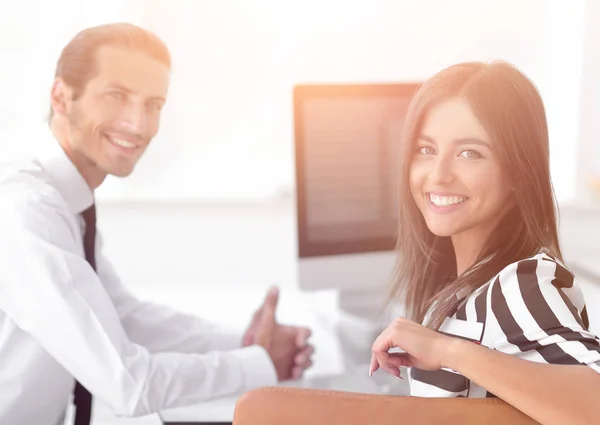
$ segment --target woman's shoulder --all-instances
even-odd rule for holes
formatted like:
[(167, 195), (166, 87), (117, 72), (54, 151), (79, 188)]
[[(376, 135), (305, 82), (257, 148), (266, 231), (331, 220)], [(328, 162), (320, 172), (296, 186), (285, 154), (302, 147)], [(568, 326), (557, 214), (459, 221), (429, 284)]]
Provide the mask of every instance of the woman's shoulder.
[(542, 250), (537, 254), (514, 262), (507, 265), (498, 271), (491, 279), (481, 286), (475, 291), (469, 294), (470, 298), (477, 297), (488, 290), (501, 287), (507, 289), (517, 286), (522, 288), (527, 286), (536, 285), (536, 286), (549, 284), (556, 287), (569, 288), (579, 288), (575, 275), (558, 259), (547, 250)]
[(586, 316), (583, 321), (587, 323), (587, 314), (585, 310), (585, 299), (578, 281), (573, 272), (566, 267), (560, 260), (545, 250), (533, 256), (517, 261), (506, 266), (489, 282), (490, 307), (497, 312), (504, 311), (506, 316), (510, 310), (514, 315), (519, 311), (540, 311), (545, 310), (544, 315), (549, 315), (551, 311), (563, 310), (565, 306), (577, 316)]
[(541, 250), (539, 253), (533, 256), (516, 261), (506, 266), (492, 279), (492, 283), (497, 282), (502, 285), (519, 284), (535, 284), (539, 285), (546, 284), (551, 284), (558, 287), (569, 288), (578, 285), (574, 273), (558, 259), (546, 250)]

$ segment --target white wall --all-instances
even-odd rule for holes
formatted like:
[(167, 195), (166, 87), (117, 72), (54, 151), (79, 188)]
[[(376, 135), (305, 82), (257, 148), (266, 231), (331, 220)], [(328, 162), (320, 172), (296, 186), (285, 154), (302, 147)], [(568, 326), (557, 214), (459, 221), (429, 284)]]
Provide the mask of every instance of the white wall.
[[(592, 178), (600, 182), (600, 121), (598, 117), (600, 110), (600, 27), (600, 2), (593, 0), (587, 0), (587, 6), (585, 16), (585, 33), (584, 37), (585, 43), (583, 47), (580, 101), (579, 115), (580, 133), (577, 156), (577, 162), (580, 168), (578, 175), (579, 179), (578, 187), (579, 191), (578, 195), (579, 199), (590, 199), (596, 202), (600, 202), (600, 189), (594, 193), (590, 192), (588, 182)], [(570, 86), (570, 80), (565, 79), (560, 82), (565, 86)]]
[(0, 6), (0, 153), (19, 152), (33, 142), (24, 137), (29, 128), (44, 121), (48, 112), (51, 86), (57, 60), (64, 45), (82, 28), (114, 20), (126, 20), (140, 25), (142, 18), (140, 5), (143, 0), (105, 0), (101, 2), (93, 0), (20, 0), (18, 1), (1, 1)]
[[(313, 81), (387, 81), (423, 78), (442, 67), (459, 60), (505, 58), (514, 61), (539, 78), (543, 77), (542, 49), (536, 49), (545, 30), (543, 17), (536, 16), (538, 2), (514, 2), (436, 1), (405, 2), (392, 0), (275, 2), (271, 1), (244, 1), (196, 2), (176, 0), (170, 3), (157, 2), (156, 17), (150, 26), (171, 46), (174, 58), (173, 83), (169, 108), (173, 113), (157, 141), (156, 150), (149, 155), (146, 170), (165, 170), (149, 189), (142, 183), (136, 196), (151, 191), (169, 197), (202, 195), (219, 198), (225, 191), (237, 197), (246, 196), (249, 191), (264, 195), (277, 188), (291, 186), (293, 173), (291, 93), (294, 83)], [(190, 186), (175, 183), (186, 180), (194, 182)], [(166, 165), (163, 155), (169, 155)], [(174, 167), (168, 172), (165, 165)]]
[[(580, 131), (579, 115), (584, 35), (593, 37), (593, 30), (584, 33), (584, 20), (585, 0), (452, 0), (349, 0), (345, 1), (205, 0), (113, 0), (101, 2), (90, 0), (24, 0), (0, 5), (0, 137), (0, 152), (25, 147), (30, 142), (23, 136), (34, 122), (42, 120), (47, 110), (48, 92), (59, 50), (78, 29), (103, 22), (127, 20), (155, 30), (170, 45), (174, 60), (172, 91), (159, 134), (134, 175), (124, 181), (110, 181), (98, 192), (101, 199), (258, 199), (293, 190), (293, 164), (291, 90), (295, 83), (343, 81), (360, 82), (422, 79), (457, 61), (504, 59), (514, 62), (538, 84), (548, 107), (553, 153), (552, 164), (558, 197), (567, 200), (574, 194), (579, 166), (577, 153)], [(600, 129), (588, 125), (583, 133), (585, 141), (592, 140)], [(586, 55), (593, 48), (588, 41)]]
[[(554, 142), (568, 134), (574, 143), (577, 136), (576, 107), (582, 31), (573, 29), (581, 26), (584, 2), (565, 3), (532, 0), (524, 1), (431, 0), (415, 2), (390, 0), (316, 1), (291, 2), (257, 1), (249, 3), (243, 1), (199, 2), (176, 0), (170, 3), (155, 1), (154, 16), (148, 24), (171, 45), (174, 58), (173, 85), (164, 128), (137, 174), (121, 192), (125, 197), (260, 197), (293, 187), (292, 122), (291, 95), (293, 85), (302, 82), (344, 81), (359, 82), (423, 79), (442, 68), (458, 61), (504, 59), (514, 62), (538, 83), (548, 103)], [(575, 150), (557, 142), (555, 150), (560, 161), (553, 161), (558, 196), (567, 199), (575, 190)], [(565, 97), (555, 80), (558, 74), (571, 80), (574, 95)]]
[(141, 204), (99, 203), (99, 227), (104, 235), (106, 250), (126, 283), (136, 286), (165, 286), (184, 284), (210, 287), (235, 286), (260, 286), (275, 284), (292, 288), (296, 286), (295, 266), (296, 262), (296, 223), (292, 202), (284, 199), (278, 201), (252, 204), (242, 204), (236, 203), (216, 205), (194, 203), (178, 204), (145, 203)]

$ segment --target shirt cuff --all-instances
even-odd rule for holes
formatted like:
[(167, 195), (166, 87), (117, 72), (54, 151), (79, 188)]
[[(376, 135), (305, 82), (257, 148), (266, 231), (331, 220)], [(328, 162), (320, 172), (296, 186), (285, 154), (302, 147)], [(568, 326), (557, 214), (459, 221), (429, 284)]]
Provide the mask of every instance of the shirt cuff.
[(211, 338), (209, 350), (226, 351), (242, 348), (243, 333), (235, 331), (230, 329), (219, 328), (212, 334), (215, 335)]
[(246, 391), (260, 387), (277, 385), (278, 381), (277, 374), (273, 363), (268, 353), (263, 347), (256, 345), (252, 345), (236, 351), (242, 365), (244, 376), (243, 384)]

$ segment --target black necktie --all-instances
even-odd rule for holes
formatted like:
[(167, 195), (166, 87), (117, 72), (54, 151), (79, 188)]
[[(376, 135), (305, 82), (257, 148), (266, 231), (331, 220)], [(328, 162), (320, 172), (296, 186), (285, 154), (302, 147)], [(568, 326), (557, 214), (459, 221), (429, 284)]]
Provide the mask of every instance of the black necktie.
[[(78, 382), (76, 382), (74, 393), (75, 415), (74, 425), (89, 425), (91, 420), (92, 402), (92, 394)], [(93, 268), (96, 269), (95, 254), (96, 217), (95, 205), (93, 205), (82, 213), (85, 223), (84, 248), (86, 259)]]

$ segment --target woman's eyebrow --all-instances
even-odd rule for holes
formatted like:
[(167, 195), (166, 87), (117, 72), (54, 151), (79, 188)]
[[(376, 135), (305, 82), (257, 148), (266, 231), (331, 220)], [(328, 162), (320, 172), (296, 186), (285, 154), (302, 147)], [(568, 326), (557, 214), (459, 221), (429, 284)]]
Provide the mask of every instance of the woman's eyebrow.
[[(485, 141), (478, 138), (472, 137), (468, 137), (466, 138), (458, 138), (453, 140), (453, 143), (457, 145), (464, 145), (471, 144), (483, 146), (491, 150), (491, 147), (489, 143)], [(432, 144), (436, 144), (435, 139), (425, 134), (420, 134), (418, 138), (420, 140), (432, 143)]]

